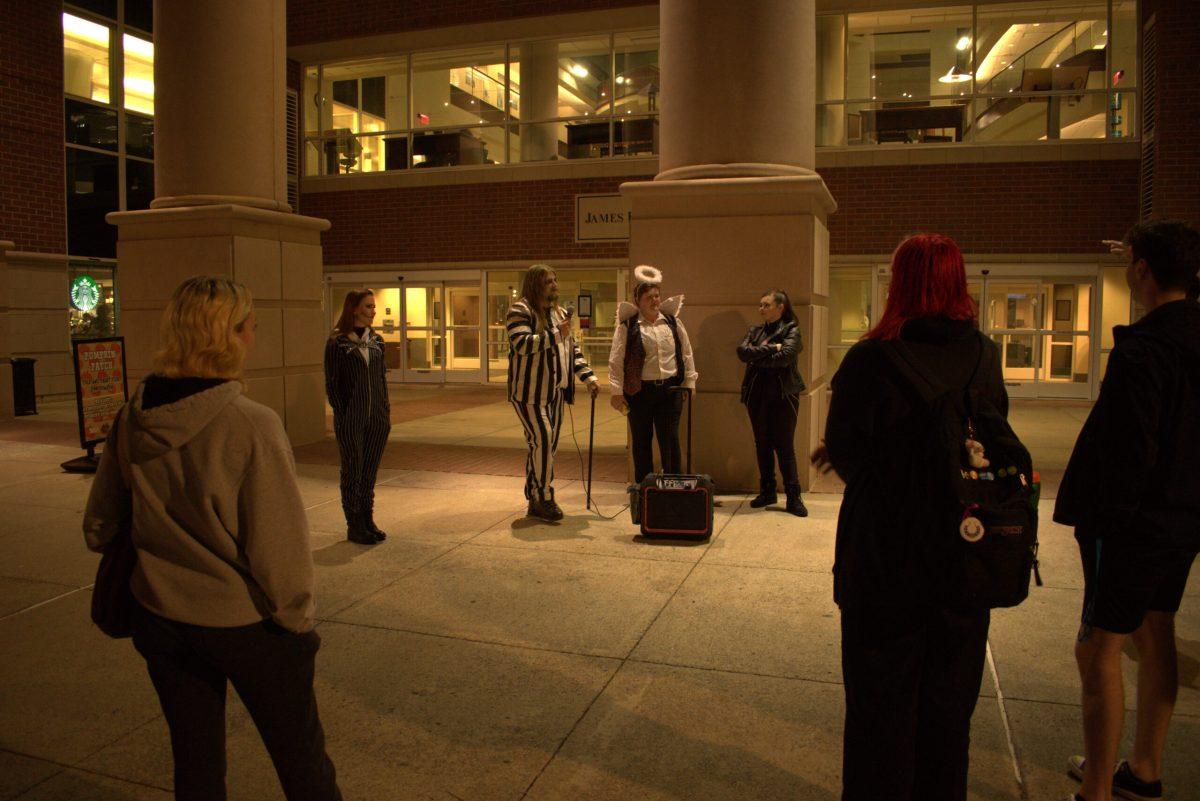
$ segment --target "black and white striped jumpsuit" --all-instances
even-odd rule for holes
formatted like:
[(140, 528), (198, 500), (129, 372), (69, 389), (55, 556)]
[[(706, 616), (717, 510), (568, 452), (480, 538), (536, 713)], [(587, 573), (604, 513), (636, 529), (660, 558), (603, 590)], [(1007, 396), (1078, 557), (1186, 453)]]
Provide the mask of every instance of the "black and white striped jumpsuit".
[(342, 506), (348, 523), (355, 524), (370, 516), (373, 510), (374, 491), (378, 469), (391, 426), (382, 337), (368, 327), (362, 335), (335, 333), (327, 342), (324, 359), (326, 393), (334, 412), (334, 430), (340, 453)]

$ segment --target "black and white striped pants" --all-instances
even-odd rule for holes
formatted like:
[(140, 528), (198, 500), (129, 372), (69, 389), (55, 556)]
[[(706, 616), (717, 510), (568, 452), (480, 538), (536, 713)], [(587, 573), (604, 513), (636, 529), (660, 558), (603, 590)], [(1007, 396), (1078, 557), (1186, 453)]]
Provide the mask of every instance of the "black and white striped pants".
[(512, 403), (523, 426), (529, 451), (526, 466), (527, 475), (524, 496), (529, 500), (543, 501), (554, 500), (553, 480), (554, 476), (554, 458), (558, 443), (564, 408), (564, 392), (560, 389), (555, 392), (554, 403), (549, 405), (529, 404), (513, 401)]
[(334, 414), (334, 432), (339, 447), (341, 464), (340, 484), (342, 505), (348, 523), (354, 521), (357, 515), (369, 514), (373, 510), (374, 492), (378, 470), (391, 427), (387, 414), (379, 411), (368, 413), (365, 409), (360, 412), (353, 410)]

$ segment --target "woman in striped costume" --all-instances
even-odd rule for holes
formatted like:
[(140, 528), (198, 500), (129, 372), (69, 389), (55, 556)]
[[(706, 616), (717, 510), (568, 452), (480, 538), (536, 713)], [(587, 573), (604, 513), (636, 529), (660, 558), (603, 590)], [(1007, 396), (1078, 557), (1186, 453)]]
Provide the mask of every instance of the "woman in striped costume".
[(378, 469), (390, 429), (390, 412), (382, 337), (369, 327), (375, 316), (376, 303), (371, 289), (347, 292), (341, 315), (326, 345), (324, 360), (326, 392), (334, 413), (334, 430), (341, 457), (341, 496), (349, 540), (362, 544), (373, 544), (387, 538), (373, 520), (374, 489)]

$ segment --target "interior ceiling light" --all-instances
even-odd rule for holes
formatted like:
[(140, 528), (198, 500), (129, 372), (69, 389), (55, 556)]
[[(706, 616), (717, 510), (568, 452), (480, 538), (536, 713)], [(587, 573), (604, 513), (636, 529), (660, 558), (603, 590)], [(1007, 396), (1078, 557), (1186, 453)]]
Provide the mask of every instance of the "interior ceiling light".
[(67, 13), (62, 14), (64, 32), (74, 38), (80, 39), (106, 47), (109, 45), (109, 38), (110, 28)]
[(961, 83), (966, 82), (971, 80), (971, 73), (958, 70), (955, 65), (944, 75), (938, 78), (939, 82), (948, 84)]
[(578, 78), (584, 78), (588, 76), (589, 72), (587, 68), (581, 64), (576, 63), (570, 67), (570, 72)]
[(618, 84), (622, 84), (625, 82), (625, 78), (622, 76), (617, 76), (616, 79), (616, 83)]
[(956, 49), (959, 51), (965, 51), (969, 47), (971, 43), (971, 39), (967, 36), (962, 36), (956, 44)]
[(154, 50), (152, 43), (143, 39), (127, 34), (123, 35), (123, 45), (125, 53), (128, 55), (140, 58), (147, 61), (153, 61)]

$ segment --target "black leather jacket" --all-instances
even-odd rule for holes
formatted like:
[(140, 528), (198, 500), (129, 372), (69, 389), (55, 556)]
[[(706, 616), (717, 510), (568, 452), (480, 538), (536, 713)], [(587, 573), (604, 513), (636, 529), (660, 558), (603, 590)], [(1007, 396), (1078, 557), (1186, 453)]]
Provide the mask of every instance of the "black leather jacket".
[[(742, 386), (741, 399), (743, 403), (747, 402), (752, 388), (761, 381), (772, 387), (778, 386), (780, 394), (787, 395), (799, 394), (805, 390), (805, 384), (798, 368), (798, 355), (803, 349), (799, 327), (795, 322), (781, 322), (775, 324), (752, 326), (737, 350), (739, 359), (747, 364)], [(782, 345), (779, 349), (774, 348), (775, 343)]]

